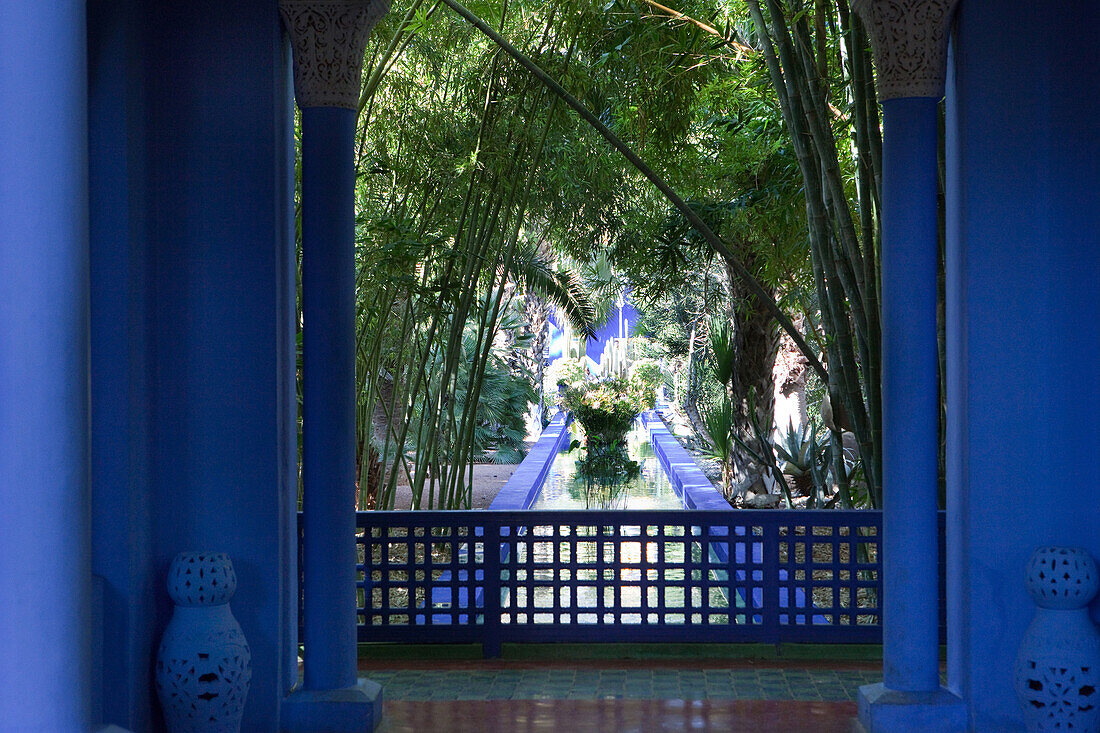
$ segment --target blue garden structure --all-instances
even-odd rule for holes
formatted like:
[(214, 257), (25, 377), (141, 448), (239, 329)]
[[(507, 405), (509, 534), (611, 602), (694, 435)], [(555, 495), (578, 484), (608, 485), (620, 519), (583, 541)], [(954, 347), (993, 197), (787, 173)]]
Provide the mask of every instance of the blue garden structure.
[[(638, 312), (630, 300), (630, 290), (625, 290), (609, 309), (606, 322), (596, 330), (595, 337), (587, 342), (585, 352), (590, 371), (597, 374), (601, 372), (601, 366), (611, 354), (608, 350), (612, 343), (622, 343), (630, 337), (638, 320)], [(609, 368), (613, 371), (614, 364), (608, 364)]]
[[(355, 515), (348, 473), (347, 259), (350, 248), (349, 119), (359, 91), (359, 50), (383, 4), (377, 0), (0, 2), (0, 593), (0, 729), (14, 731), (161, 730), (164, 722), (152, 686), (152, 659), (172, 611), (163, 576), (180, 551), (212, 549), (231, 555), (239, 581), (232, 608), (251, 647), (253, 678), (244, 714), (246, 731), (367, 730), (378, 722), (383, 691), (356, 678)], [(884, 340), (883, 681), (862, 691), (859, 720), (868, 731), (1017, 731), (1024, 722), (1012, 689), (1013, 659), (1034, 610), (1023, 583), (1026, 560), (1037, 545), (1079, 546), (1100, 557), (1100, 513), (1090, 449), (1100, 437), (1100, 383), (1089, 376), (1100, 355), (1100, 96), (1095, 91), (1100, 5), (1082, 0), (1046, 4), (1011, 0), (863, 0), (854, 4), (872, 30), (883, 111), (883, 334)], [(293, 111), (303, 108), (303, 217), (307, 364), (332, 361), (338, 376), (306, 386), (303, 542), (305, 678), (299, 685), (295, 336)], [(947, 356), (946, 683), (939, 673), (936, 445), (937, 129), (939, 99), (945, 100)], [(704, 522), (731, 531), (741, 516)]]

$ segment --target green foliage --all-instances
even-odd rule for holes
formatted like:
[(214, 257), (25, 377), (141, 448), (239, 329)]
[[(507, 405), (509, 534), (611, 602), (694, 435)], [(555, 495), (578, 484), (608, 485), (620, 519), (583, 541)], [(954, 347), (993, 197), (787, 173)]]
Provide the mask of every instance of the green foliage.
[(639, 401), (645, 409), (655, 408), (657, 390), (666, 384), (667, 378), (658, 361), (651, 358), (643, 358), (635, 361), (631, 364), (629, 371), (629, 381), (631, 385), (631, 389), (639, 395)]
[(593, 293), (576, 273), (570, 270), (557, 270), (531, 242), (525, 242), (518, 246), (514, 265), (516, 278), (531, 290), (549, 299), (565, 316), (578, 334), (590, 338), (595, 338), (594, 324), (602, 320), (597, 314), (597, 303), (592, 300)]
[(735, 335), (730, 323), (725, 318), (711, 318), (708, 331), (712, 358), (711, 364), (716, 381), (723, 385), (729, 384), (733, 379), (736, 360), (736, 346)]
[(720, 462), (722, 469), (722, 489), (726, 498), (731, 499), (733, 489), (732, 460), (737, 447), (734, 437), (734, 427), (736, 423), (736, 416), (731, 400), (724, 393), (719, 399), (706, 403), (701, 410), (701, 415), (711, 439), (708, 448), (709, 454)]
[[(553, 3), (475, 1), (471, 8), (577, 97), (689, 202), (690, 212), (719, 234), (736, 262), (724, 262), (680, 210), (671, 209), (633, 165), (608, 153), (603, 140), (491, 43), (443, 5), (408, 0), (383, 18), (368, 44), (355, 159), (359, 280), (357, 372), (361, 505), (387, 506), (399, 476), (408, 476), (420, 506), (464, 506), (469, 500), (463, 476), (470, 460), (517, 458), (521, 417), (539, 372), (518, 356), (527, 346), (513, 318), (516, 304), (532, 293), (559, 307), (578, 334), (591, 331), (607, 302), (629, 284), (644, 315), (638, 330), (654, 338), (652, 355), (676, 390), (720, 418), (738, 356), (732, 333), (721, 333), (753, 306), (730, 269), (741, 266), (759, 280), (788, 314), (802, 314), (807, 339), (830, 351), (830, 364), (875, 388), (874, 333), (838, 352), (839, 326), (869, 322), (854, 310), (825, 317), (821, 309), (859, 300), (860, 288), (836, 285), (850, 270), (828, 272), (825, 290), (811, 265), (802, 159), (783, 125), (782, 107), (761, 48), (765, 33), (752, 25), (743, 4), (685, 0), (677, 9), (700, 20), (689, 23), (641, 0), (565, 0)], [(824, 63), (824, 86), (866, 102), (835, 60), (850, 48), (858, 62), (867, 44), (845, 7), (823, 3), (785, 21)], [(857, 200), (868, 258), (874, 253), (873, 189), (851, 154), (848, 136), (862, 133), (870, 106), (851, 111), (820, 116), (835, 128), (839, 173), (847, 188), (831, 191), (831, 206), (840, 209)], [(823, 48), (799, 30), (824, 9), (841, 11), (838, 30), (851, 36), (843, 49), (830, 14)], [(874, 263), (855, 262), (854, 274), (867, 273), (865, 290), (873, 295)], [(579, 389), (588, 375), (563, 362), (567, 382)], [(852, 244), (846, 229), (838, 225), (836, 246)], [(646, 405), (658, 374), (648, 365)], [(720, 364), (717, 376), (704, 367), (711, 360)], [(844, 384), (846, 401), (853, 395), (851, 378)], [(739, 401), (727, 405), (735, 422)], [(866, 139), (856, 145), (867, 158)]]
[[(357, 377), (359, 386), (360, 506), (391, 506), (398, 480), (407, 480), (419, 507), (461, 507), (469, 505), (468, 464), (480, 460), (512, 461), (521, 458), (526, 416), (535, 378), (522, 356), (532, 340), (515, 311), (526, 290), (557, 306), (579, 334), (593, 333), (595, 307), (578, 276), (557, 266), (537, 227), (540, 198), (534, 192), (549, 128), (558, 116), (541, 85), (503, 63), (497, 49), (457, 18), (435, 6), (415, 0), (385, 16), (368, 43), (355, 161), (359, 282)], [(561, 21), (527, 7), (480, 3), (475, 10), (514, 31), (518, 43), (539, 46)]]
[[(801, 176), (820, 327), (828, 336), (822, 342), (829, 359), (828, 389), (834, 406), (843, 406), (860, 449), (862, 467), (872, 505), (881, 506), (881, 358), (877, 253), (880, 230), (881, 131), (866, 30), (846, 2), (818, 2), (811, 6), (745, 0), (745, 7), (751, 16), (754, 40), (767, 67), (771, 87), (776, 93)], [(847, 495), (846, 474), (838, 468), (842, 496)]]
[[(475, 460), (490, 460), (495, 463), (519, 463), (526, 454), (524, 444), (527, 434), (527, 429), (525, 417), (530, 403), (535, 401), (536, 395), (529, 376), (522, 373), (517, 374), (510, 369), (500, 351), (495, 351), (490, 358), (483, 374), (475, 416), (476, 425), (471, 445)], [(459, 397), (466, 392), (458, 392)]]

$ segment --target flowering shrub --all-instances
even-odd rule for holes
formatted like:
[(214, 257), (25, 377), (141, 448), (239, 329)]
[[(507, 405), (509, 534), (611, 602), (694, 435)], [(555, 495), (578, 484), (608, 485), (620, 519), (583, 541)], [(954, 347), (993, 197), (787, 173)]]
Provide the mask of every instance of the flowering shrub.
[(571, 412), (583, 429), (589, 444), (606, 445), (613, 443), (621, 443), (637, 416), (646, 406), (641, 392), (625, 380), (608, 380), (566, 388), (563, 399), (563, 407)]

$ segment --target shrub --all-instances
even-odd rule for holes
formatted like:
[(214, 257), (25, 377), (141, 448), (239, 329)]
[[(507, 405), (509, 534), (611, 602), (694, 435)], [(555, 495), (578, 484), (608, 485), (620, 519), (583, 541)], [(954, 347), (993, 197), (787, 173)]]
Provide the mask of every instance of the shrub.
[(637, 416), (644, 407), (637, 393), (626, 380), (609, 380), (566, 388), (562, 406), (571, 412), (583, 429), (589, 445), (606, 445), (622, 442)]
[(643, 358), (633, 363), (630, 368), (630, 383), (633, 390), (637, 392), (639, 399), (646, 408), (652, 409), (656, 403), (656, 391), (666, 383), (666, 377), (657, 361), (649, 358)]

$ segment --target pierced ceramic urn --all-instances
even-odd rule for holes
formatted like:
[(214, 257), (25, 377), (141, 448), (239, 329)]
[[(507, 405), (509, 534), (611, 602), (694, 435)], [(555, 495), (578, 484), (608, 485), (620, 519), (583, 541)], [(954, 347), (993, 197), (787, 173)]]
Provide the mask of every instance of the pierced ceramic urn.
[(1027, 567), (1026, 586), (1038, 608), (1035, 617), (1025, 633), (1016, 661), (1014, 681), (1028, 733), (1052, 731), (1079, 731), (1083, 733), (1100, 731), (1100, 635), (1088, 614), (1087, 606), (1100, 588), (1100, 577), (1096, 564), (1086, 551), (1080, 548), (1040, 547), (1032, 554)]
[(167, 584), (169, 594), (176, 606), (161, 642), (156, 665), (156, 687), (169, 733), (238, 733), (251, 680), (251, 654), (240, 627), (230, 610), (229, 602), (236, 589), (236, 576), (229, 556), (225, 553), (207, 552), (184, 552), (176, 556), (169, 569)]

